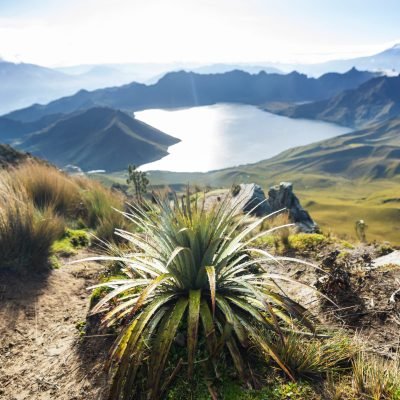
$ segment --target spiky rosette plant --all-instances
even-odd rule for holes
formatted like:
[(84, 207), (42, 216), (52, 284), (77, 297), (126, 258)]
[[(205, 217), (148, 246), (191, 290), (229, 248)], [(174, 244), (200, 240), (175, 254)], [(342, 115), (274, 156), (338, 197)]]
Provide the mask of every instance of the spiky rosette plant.
[(273, 331), (284, 340), (283, 329), (291, 328), (295, 322), (312, 330), (312, 325), (306, 317), (305, 309), (281, 292), (276, 282), (281, 277), (268, 272), (268, 263), (280, 261), (264, 251), (251, 247), (252, 241), (268, 232), (251, 234), (267, 217), (255, 220), (246, 226), (243, 217), (237, 218), (237, 207), (225, 200), (209, 211), (188, 195), (184, 201), (158, 201), (157, 212), (152, 212), (139, 206), (133, 207), (132, 213), (124, 215), (138, 225), (140, 234), (118, 230), (117, 234), (130, 242), (137, 251), (122, 257), (108, 257), (125, 263), (127, 274), (133, 278), (104, 284), (114, 289), (95, 306), (91, 313), (106, 312), (102, 322), (108, 326), (121, 322), (125, 327), (113, 347), (110, 358), (110, 368), (114, 376), (109, 398), (129, 400), (134, 399), (136, 382), (140, 368), (146, 364), (148, 397), (157, 400), (169, 379), (164, 375), (171, 348), (178, 334), (186, 336), (187, 356), (178, 366), (187, 365), (187, 374), (192, 376), (195, 363), (204, 362), (212, 366), (222, 353), (229, 354), (239, 376), (246, 381), (245, 355), (250, 344), (258, 346), (262, 351), (269, 354), (290, 377), (291, 373), (281, 361), (271, 342), (260, 332)]

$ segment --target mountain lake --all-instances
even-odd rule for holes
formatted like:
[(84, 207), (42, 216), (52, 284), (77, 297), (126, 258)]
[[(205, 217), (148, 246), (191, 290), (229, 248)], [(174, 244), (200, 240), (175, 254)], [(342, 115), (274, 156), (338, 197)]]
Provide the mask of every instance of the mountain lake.
[(351, 128), (344, 127), (329, 123), (302, 119), (293, 119), (263, 111), (255, 106), (236, 104), (217, 104), (215, 105), (171, 110), (151, 109), (134, 113), (136, 118), (168, 134), (180, 139), (181, 142), (169, 148), (169, 155), (160, 160), (142, 166), (141, 170), (159, 170), (179, 172), (203, 172), (252, 163), (270, 158), (285, 150), (319, 141), (350, 132)]

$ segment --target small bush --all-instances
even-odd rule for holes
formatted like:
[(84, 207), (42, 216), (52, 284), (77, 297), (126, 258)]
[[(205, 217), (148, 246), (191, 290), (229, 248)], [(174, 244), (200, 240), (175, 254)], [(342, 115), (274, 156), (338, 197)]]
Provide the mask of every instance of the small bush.
[(89, 246), (90, 242), (89, 237), (86, 231), (82, 230), (78, 230), (66, 229), (61, 239), (55, 242), (52, 247), (53, 252), (59, 255), (67, 257), (72, 255), (76, 253), (76, 249)]
[(352, 359), (354, 358), (357, 352), (357, 348), (345, 335), (337, 334), (329, 339), (320, 340), (315, 338), (308, 339), (296, 334), (290, 334), (286, 339), (284, 343), (279, 342), (279, 346), (276, 347), (280, 357), (287, 367), (292, 371), (295, 376), (305, 378), (320, 378), (326, 376), (327, 373), (337, 372), (346, 368), (350, 368)]
[(287, 252), (291, 249), (290, 236), (292, 231), (291, 226), (285, 226), (291, 224), (290, 218), (288, 212), (283, 212), (270, 219), (265, 220), (261, 226), (259, 231), (264, 231), (273, 230), (270, 235), (262, 236), (256, 243), (260, 245), (266, 245), (267, 247), (274, 248), (277, 253), (283, 253)]
[(315, 233), (311, 234), (303, 233), (297, 233), (299, 234), (290, 235), (288, 239), (291, 248), (297, 251), (316, 251), (320, 248), (328, 243), (328, 239), (324, 235)]
[(241, 186), (237, 184), (234, 184), (231, 188), (231, 194), (234, 198), (235, 197), (239, 194), (241, 190)]
[(377, 256), (384, 256), (393, 252), (394, 250), (390, 244), (385, 243), (381, 245), (377, 248)]
[(118, 236), (114, 235), (115, 228), (124, 229), (129, 226), (128, 221), (123, 215), (115, 210), (124, 210), (124, 198), (122, 194), (105, 188), (101, 183), (92, 180), (79, 178), (78, 184), (83, 188), (82, 196), (84, 207), (84, 214), (83, 219), (86, 225), (96, 231), (96, 235), (99, 239), (107, 241), (118, 241)]
[(64, 222), (49, 209), (39, 212), (32, 203), (25, 189), (20, 183), (16, 183), (11, 176), (3, 172), (0, 179), (0, 267), (16, 270), (42, 270), (49, 267), (49, 257), (51, 253), (51, 246), (53, 242), (61, 236), (64, 229)]
[(80, 203), (79, 189), (78, 185), (74, 182), (65, 174), (53, 167), (44, 165), (34, 162), (30, 162), (24, 164), (12, 172), (12, 179), (19, 182), (23, 185), (36, 208), (43, 210), (50, 208), (56, 213), (65, 217), (75, 217)]

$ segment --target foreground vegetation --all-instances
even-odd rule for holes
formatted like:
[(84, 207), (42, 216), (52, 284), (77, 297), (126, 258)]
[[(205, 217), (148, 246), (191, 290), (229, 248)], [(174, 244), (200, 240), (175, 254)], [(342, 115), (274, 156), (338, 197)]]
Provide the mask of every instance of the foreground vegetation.
[[(332, 325), (321, 325), (313, 308), (314, 315), (294, 301), (284, 285), (288, 281), (300, 288), (300, 281), (307, 282), (301, 272), (290, 279), (282, 267), (290, 256), (314, 262), (335, 250), (337, 259), (332, 267), (319, 262), (324, 271), (317, 290), (342, 308), (346, 308), (336, 288), (345, 283), (343, 291), (352, 293), (356, 288), (346, 280), (353, 268), (354, 281), (366, 288), (379, 275), (369, 275), (354, 245), (324, 230), (318, 234), (299, 234), (288, 228), (270, 231), (288, 222), (284, 217), (254, 220), (236, 216), (235, 211), (222, 201), (216, 208), (207, 211), (191, 196), (151, 205), (136, 205), (123, 214), (126, 198), (120, 193), (104, 188), (100, 183), (80, 177), (69, 177), (51, 166), (30, 162), (8, 171), (0, 171), (0, 270), (43, 271), (62, 264), (54, 261), (54, 254), (61, 258), (79, 255), (87, 246), (95, 246), (95, 252), (111, 251), (104, 274), (91, 297), (91, 318), (102, 317), (102, 325), (95, 328), (98, 335), (117, 335), (109, 363), (112, 378), (110, 399), (211, 399), (266, 400), (308, 399), (313, 400), (400, 399), (400, 368), (396, 348), (385, 359), (377, 354), (365, 339), (363, 344), (346, 324), (342, 330)], [(391, 287), (385, 280), (387, 295), (382, 298), (387, 310), (386, 298), (396, 289), (394, 267), (387, 266), (379, 277), (395, 281)], [(328, 313), (336, 316), (336, 309), (328, 299), (320, 296), (321, 317)], [(392, 248), (381, 245), (374, 247), (374, 255), (386, 254)], [(85, 322), (78, 324), (80, 341), (85, 339)], [(345, 323), (360, 327), (359, 322), (345, 319)], [(356, 263), (350, 256), (355, 251)], [(312, 266), (299, 265), (312, 271)], [(338, 312), (338, 318), (348, 318)], [(348, 264), (349, 270), (340, 269)]]
[[(286, 170), (274, 170), (260, 163), (206, 173), (178, 173), (159, 171), (153, 171), (148, 174), (152, 185), (166, 185), (176, 190), (185, 186), (188, 182), (201, 187), (228, 188), (235, 183), (258, 183), (267, 191), (269, 187), (277, 184), (282, 181), (293, 181), (295, 193), (300, 199), (303, 205), (323, 230), (329, 231), (345, 239), (357, 240), (354, 227), (356, 221), (361, 219), (365, 220), (368, 226), (367, 233), (367, 241), (389, 241), (395, 245), (400, 245), (400, 237), (398, 228), (400, 224), (399, 208), (400, 196), (400, 179), (395, 177), (375, 179), (359, 178), (349, 179), (333, 174), (297, 172), (291, 167)], [(95, 178), (102, 180), (105, 184), (110, 186), (114, 183), (125, 183), (125, 172), (106, 175), (99, 175)]]
[[(78, 228), (90, 232), (106, 241), (112, 241), (114, 237), (114, 228), (127, 226), (127, 220), (112, 208), (123, 210), (125, 200), (121, 195), (106, 188), (97, 182), (84, 178), (77, 178), (69, 177), (54, 167), (34, 161), (30, 161), (8, 171), (4, 170), (0, 171), (0, 245), (1, 253), (0, 268), (23, 271), (32, 270), (46, 270), (52, 263), (51, 255), (57, 253), (61, 255), (67, 255), (73, 252), (72, 248), (83, 246), (82, 242), (76, 242), (76, 237), (80, 234), (73, 232)], [(89, 240), (85, 239), (84, 246), (89, 245)], [(92, 243), (96, 243), (97, 239), (93, 238)]]
[[(240, 230), (246, 216), (236, 220), (237, 210), (227, 200), (208, 212), (187, 194), (182, 204), (176, 197), (171, 207), (170, 201), (159, 201), (157, 208), (150, 211), (140, 206), (134, 207), (131, 214), (125, 214), (139, 226), (140, 233), (117, 230), (117, 234), (128, 240), (140, 252), (133, 254), (129, 252), (123, 257), (107, 258), (125, 263), (125, 273), (132, 279), (109, 282), (102, 285), (116, 288), (94, 307), (92, 313), (107, 311), (102, 323), (112, 326), (128, 316), (127, 324), (116, 343), (111, 357), (115, 370), (111, 392), (111, 398), (133, 399), (147, 392), (150, 399), (158, 399), (167, 388), (165, 383), (172, 379), (180, 369), (185, 369), (189, 378), (193, 376), (195, 365), (199, 363), (208, 371), (210, 380), (219, 375), (217, 361), (229, 354), (232, 365), (243, 382), (251, 384), (252, 371), (248, 360), (256, 349), (272, 360), (293, 380), (295, 371), (286, 365), (279, 353), (286, 340), (282, 329), (306, 329), (311, 331), (315, 329), (304, 308), (280, 292), (277, 281), (282, 277), (270, 273), (266, 264), (271, 263), (271, 256), (267, 253), (252, 247), (251, 233), (262, 224), (267, 217), (262, 218)], [(171, 349), (180, 336), (186, 345), (187, 355), (175, 348), (175, 356), (182, 353), (176, 362), (172, 362)], [(145, 374), (145, 387), (138, 392), (138, 375)], [(256, 237), (265, 236), (267, 232), (258, 233)], [(122, 293), (123, 297), (110, 304)]]

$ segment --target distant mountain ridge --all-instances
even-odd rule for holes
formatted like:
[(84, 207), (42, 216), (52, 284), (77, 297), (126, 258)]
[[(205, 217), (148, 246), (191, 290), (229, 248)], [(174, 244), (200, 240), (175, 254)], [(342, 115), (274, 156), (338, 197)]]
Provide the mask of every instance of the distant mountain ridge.
[(69, 164), (76, 165), (86, 171), (100, 169), (112, 171), (125, 169), (129, 163), (139, 165), (157, 160), (168, 154), (168, 147), (180, 141), (140, 121), (121, 111), (103, 107), (97, 107), (64, 117), (48, 127), (30, 136), (17, 146), (22, 149), (62, 167)]
[(0, 114), (38, 103), (44, 104), (60, 97), (74, 94), (81, 89), (91, 90), (124, 84), (134, 81), (144, 82), (161, 73), (165, 73), (173, 68), (174, 64), (121, 64), (68, 67), (56, 69), (25, 63), (16, 63), (0, 60)]
[(217, 74), (204, 75), (184, 71), (169, 73), (160, 79), (156, 84), (148, 85), (133, 83), (121, 86), (91, 91), (82, 90), (72, 96), (65, 97), (43, 105), (36, 104), (30, 107), (15, 111), (5, 115), (6, 118), (23, 122), (32, 122), (50, 114), (69, 113), (97, 106), (102, 106), (132, 111), (136, 111), (151, 108), (165, 108), (188, 107), (214, 104), (220, 102), (227, 102), (257, 105), (272, 101), (289, 101), (294, 102), (318, 100), (330, 97), (344, 90), (354, 88), (378, 75), (373, 73), (358, 71), (353, 69), (344, 74), (329, 73), (317, 79), (294, 72), (286, 75), (274, 74), (268, 74), (262, 71), (254, 75), (238, 70)]
[(268, 160), (255, 164), (259, 167), (267, 169), (271, 173), (279, 171), (281, 173), (292, 170), (298, 173), (329, 174), (339, 175), (348, 178), (366, 178), (370, 179), (389, 178), (400, 174), (400, 117), (385, 122), (372, 125), (367, 128), (309, 145), (288, 150)]
[(277, 68), (282, 71), (290, 71), (294, 70), (313, 76), (319, 76), (328, 72), (331, 71), (342, 73), (354, 67), (360, 70), (364, 70), (380, 72), (391, 75), (400, 73), (400, 43), (393, 46), (378, 53), (366, 56), (343, 59), (337, 59), (319, 63), (303, 64), (267, 63), (267, 65)]
[(362, 127), (368, 124), (380, 122), (395, 118), (400, 115), (400, 76), (392, 77), (383, 76), (375, 78), (364, 83), (357, 88), (352, 90), (345, 91), (329, 99), (305, 104), (288, 106), (274, 111), (279, 114), (295, 118), (317, 119), (352, 127)]

